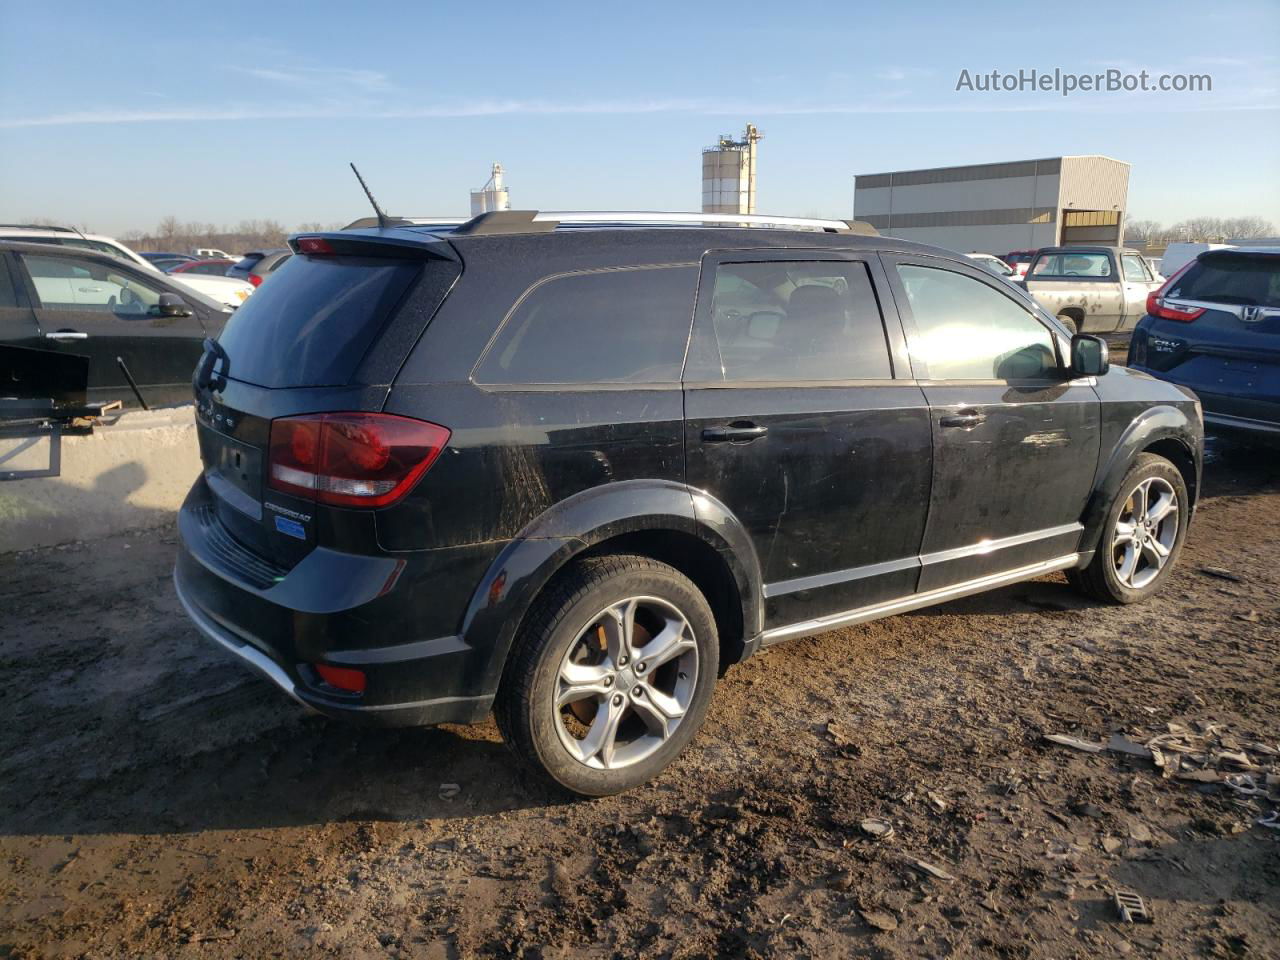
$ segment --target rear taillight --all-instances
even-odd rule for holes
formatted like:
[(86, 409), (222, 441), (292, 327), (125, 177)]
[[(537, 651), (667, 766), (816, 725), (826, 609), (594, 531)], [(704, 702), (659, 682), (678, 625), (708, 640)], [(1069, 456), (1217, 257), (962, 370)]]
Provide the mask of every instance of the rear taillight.
[(1192, 322), (1205, 312), (1205, 308), (1200, 308), (1168, 303), (1165, 299), (1165, 293), (1179, 277), (1197, 261), (1191, 260), (1166, 280), (1162, 286), (1148, 295), (1146, 303), (1146, 310), (1148, 314), (1155, 317), (1188, 323)]
[(384, 507), (396, 501), (410, 490), (441, 453), (451, 434), (447, 428), (428, 422), (386, 414), (368, 413), (327, 413), (273, 420), (271, 424), (269, 458), (269, 487), (329, 505), (352, 507)]
[(248, 274), (248, 281), (255, 287), (259, 286), (262, 282), (263, 278), (261, 276), (254, 274)]

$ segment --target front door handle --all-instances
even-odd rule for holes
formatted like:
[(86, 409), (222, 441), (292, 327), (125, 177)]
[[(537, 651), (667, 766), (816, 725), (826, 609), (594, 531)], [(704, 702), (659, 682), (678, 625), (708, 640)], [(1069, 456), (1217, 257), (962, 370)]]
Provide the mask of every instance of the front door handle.
[(45, 338), (56, 341), (75, 341), (88, 339), (88, 333), (66, 330), (45, 333)]
[(735, 421), (727, 425), (705, 428), (702, 432), (702, 440), (709, 443), (724, 442), (741, 444), (748, 443), (765, 435), (768, 428), (748, 421)]
[(975, 427), (986, 421), (986, 415), (976, 410), (963, 410), (954, 415), (943, 416), (940, 420), (940, 425), (945, 428), (970, 428)]

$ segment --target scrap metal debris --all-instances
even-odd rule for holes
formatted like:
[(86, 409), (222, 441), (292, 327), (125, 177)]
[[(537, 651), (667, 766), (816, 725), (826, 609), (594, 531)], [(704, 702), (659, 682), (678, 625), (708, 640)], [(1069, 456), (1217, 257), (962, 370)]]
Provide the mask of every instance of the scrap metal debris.
[(1105, 748), (1104, 744), (1087, 741), (1067, 735), (1051, 734), (1045, 734), (1044, 739), (1050, 742), (1085, 752), (1094, 753), (1102, 752)]
[(892, 838), (894, 834), (894, 827), (889, 821), (879, 818), (864, 818), (860, 823), (860, 827), (863, 832), (877, 839), (882, 839), (886, 840)]
[(1139, 895), (1131, 891), (1115, 891), (1114, 896), (1114, 903), (1121, 920), (1126, 923), (1140, 922), (1151, 923), (1153, 919), (1144, 899)]
[(1163, 778), (1201, 784), (1222, 786), (1241, 797), (1256, 797), (1280, 800), (1280, 748), (1255, 740), (1234, 738), (1223, 724), (1202, 720), (1190, 725), (1176, 722), (1166, 723), (1164, 732), (1142, 740), (1119, 732), (1113, 733), (1104, 744), (1064, 734), (1044, 735), (1045, 741), (1089, 753), (1108, 752), (1151, 761)]
[(951, 882), (955, 880), (955, 877), (945, 870), (931, 863), (908, 855), (904, 857), (905, 861), (914, 869), (924, 874), (946, 882)]

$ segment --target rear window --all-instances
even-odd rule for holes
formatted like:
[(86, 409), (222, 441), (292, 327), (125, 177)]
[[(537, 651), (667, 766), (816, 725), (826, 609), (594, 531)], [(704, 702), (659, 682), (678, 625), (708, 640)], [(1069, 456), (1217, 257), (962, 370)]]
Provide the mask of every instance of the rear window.
[(1172, 298), (1280, 308), (1280, 255), (1224, 253), (1203, 256), (1176, 280), (1166, 295)]
[(268, 285), (264, 284), (232, 315), (219, 339), (230, 357), (230, 378), (271, 387), (331, 386), (348, 384), (359, 363), (415, 279), (424, 269), (423, 262), (375, 258), (293, 256)]
[(476, 370), (475, 381), (487, 384), (642, 382), (678, 382), (691, 325), (698, 272), (696, 264), (655, 267), (640, 267), (560, 276), (538, 284), (527, 293), (503, 325)]
[(1050, 254), (1043, 254), (1036, 258), (1034, 265), (1030, 268), (1030, 274), (1035, 277), (1069, 278), (1073, 277), (1092, 278), (1111, 277), (1111, 267), (1109, 255), (1102, 253), (1059, 252)]

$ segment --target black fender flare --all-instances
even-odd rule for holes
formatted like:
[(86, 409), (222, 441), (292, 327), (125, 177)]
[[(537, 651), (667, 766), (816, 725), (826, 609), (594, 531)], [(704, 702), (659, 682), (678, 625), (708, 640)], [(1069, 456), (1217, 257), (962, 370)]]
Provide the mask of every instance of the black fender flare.
[(546, 584), (568, 561), (603, 542), (626, 533), (671, 531), (694, 535), (716, 549), (733, 576), (742, 604), (742, 620), (748, 645), (760, 634), (763, 614), (762, 576), (750, 537), (731, 510), (711, 496), (674, 481), (634, 480), (601, 485), (581, 492), (552, 506), (518, 533), (495, 558), (473, 594), (464, 615), (460, 633), (462, 640), (478, 654), (476, 662), (479, 675), (469, 678), (486, 696), (496, 693), (508, 655), (524, 615)]
[(1153, 444), (1163, 440), (1176, 440), (1194, 463), (1194, 484), (1188, 484), (1193, 510), (1199, 487), (1202, 467), (1202, 431), (1199, 424), (1178, 407), (1162, 404), (1145, 409), (1128, 425), (1105, 459), (1100, 458), (1090, 498), (1083, 519), (1084, 530), (1081, 537), (1081, 551), (1089, 557), (1096, 549), (1109, 508), (1120, 491), (1121, 484), (1135, 457)]

